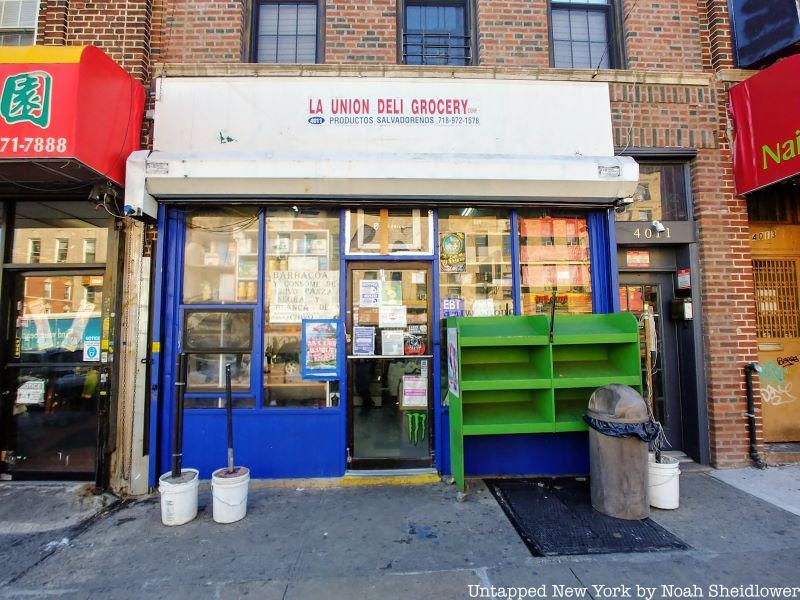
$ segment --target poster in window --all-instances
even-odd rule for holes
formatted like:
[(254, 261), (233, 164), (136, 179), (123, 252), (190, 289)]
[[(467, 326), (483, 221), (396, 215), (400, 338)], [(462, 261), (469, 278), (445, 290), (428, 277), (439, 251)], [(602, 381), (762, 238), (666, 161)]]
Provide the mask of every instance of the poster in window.
[(404, 332), (401, 330), (383, 330), (381, 333), (382, 351), (382, 355), (387, 356), (404, 356)]
[(396, 281), (391, 281), (387, 282), (383, 282), (381, 289), (381, 306), (399, 306), (403, 304), (403, 293), (402, 282)]
[(332, 318), (338, 314), (339, 271), (320, 271), (274, 271), (270, 272), (269, 323), (298, 323), (307, 318)]
[(364, 356), (374, 355), (375, 351), (375, 327), (367, 326), (355, 326), (353, 329), (353, 354), (356, 355), (366, 355)]
[(447, 328), (447, 357), (448, 389), (449, 393), (454, 395), (455, 399), (459, 397), (459, 365), (457, 341), (457, 328)]
[(465, 236), (464, 232), (440, 233), (440, 272), (445, 273), (462, 273), (466, 271)]
[(359, 307), (364, 308), (375, 307), (379, 307), (381, 302), (381, 292), (382, 282), (379, 280), (370, 280), (364, 279), (359, 282)]
[(337, 362), (338, 334), (338, 322), (333, 319), (303, 319), (302, 324), (302, 341), (301, 345), (302, 353), (301, 363), (303, 379), (325, 380), (336, 379), (338, 375)]
[(381, 306), (379, 309), (379, 328), (405, 328), (407, 325), (407, 306)]
[(428, 393), (427, 378), (416, 375), (404, 375), (402, 378), (401, 410), (416, 409), (427, 409), (428, 405)]

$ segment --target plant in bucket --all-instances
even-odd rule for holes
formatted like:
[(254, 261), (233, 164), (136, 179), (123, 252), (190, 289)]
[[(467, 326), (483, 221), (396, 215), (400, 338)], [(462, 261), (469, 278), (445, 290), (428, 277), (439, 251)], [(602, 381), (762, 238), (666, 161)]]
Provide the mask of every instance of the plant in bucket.
[(181, 525), (191, 521), (196, 517), (198, 508), (198, 495), (199, 473), (196, 469), (182, 468), (182, 450), (184, 395), (187, 370), (187, 356), (183, 352), (178, 358), (176, 388), (174, 397), (172, 470), (160, 476), (159, 487), (162, 523), (167, 526)]
[(661, 453), (663, 449), (669, 445), (660, 423), (655, 420), (653, 412), (653, 375), (657, 359), (658, 348), (654, 315), (647, 304), (640, 318), (644, 328), (646, 370), (647, 398), (648, 415), (650, 420), (656, 427), (658, 433), (650, 443), (650, 449), (648, 465), (648, 494), (649, 504), (653, 507), (661, 509), (677, 509), (679, 505), (679, 478), (680, 472), (678, 459)]
[(240, 520), (246, 516), (249, 482), (250, 478), (249, 469), (241, 466), (234, 467), (233, 438), (233, 424), (231, 378), (231, 367), (229, 363), (226, 367), (226, 399), (227, 433), (228, 440), (227, 459), (228, 465), (213, 472), (212, 477), (213, 518), (216, 523), (232, 523)]

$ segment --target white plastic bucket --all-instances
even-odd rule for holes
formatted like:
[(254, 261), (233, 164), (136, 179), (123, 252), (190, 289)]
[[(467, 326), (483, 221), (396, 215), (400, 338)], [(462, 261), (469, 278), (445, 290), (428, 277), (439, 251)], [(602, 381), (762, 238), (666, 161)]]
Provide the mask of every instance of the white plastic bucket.
[(167, 526), (175, 526), (187, 523), (196, 517), (198, 509), (198, 498), (199, 472), (195, 469), (182, 469), (180, 481), (172, 480), (172, 473), (168, 472), (159, 477), (159, 483), (162, 523)]
[(247, 501), (250, 476), (247, 467), (235, 467), (233, 475), (229, 475), (226, 468), (219, 469), (212, 474), (213, 520), (218, 523), (232, 523), (240, 520), (245, 517), (247, 510)]
[(655, 455), (651, 454), (648, 465), (648, 495), (650, 505), (656, 508), (665, 509), (677, 509), (679, 505), (679, 478), (680, 472), (678, 459), (665, 455), (661, 456), (662, 463), (655, 462)]

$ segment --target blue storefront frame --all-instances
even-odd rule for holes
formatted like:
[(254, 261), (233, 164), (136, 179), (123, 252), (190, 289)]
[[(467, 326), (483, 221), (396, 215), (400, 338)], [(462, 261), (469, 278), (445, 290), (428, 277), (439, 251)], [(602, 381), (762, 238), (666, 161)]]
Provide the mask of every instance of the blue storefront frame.
[[(347, 375), (343, 335), (337, 350), (341, 370), (339, 406), (328, 408), (262, 408), (263, 387), (255, 379), (261, 376), (264, 338), (263, 320), (257, 317), (264, 314), (264, 260), (259, 262), (257, 302), (247, 305), (254, 315), (253, 358), (251, 365), (251, 392), (235, 396), (255, 398), (257, 408), (238, 408), (233, 411), (237, 462), (248, 466), (255, 478), (341, 477), (347, 469)], [(153, 334), (151, 372), (150, 440), (150, 486), (156, 486), (158, 475), (170, 469), (172, 420), (176, 357), (181, 348), (183, 256), (186, 205), (159, 205), (157, 252), (155, 258), (155, 283), (151, 313)], [(465, 465), (467, 475), (588, 473), (588, 443), (586, 433), (486, 436), (466, 439)], [(345, 329), (346, 276), (348, 263), (369, 260), (392, 262), (421, 261), (432, 262), (433, 306), (432, 338), (433, 370), (433, 437), (434, 465), (439, 472), (449, 475), (449, 409), (442, 405), (442, 381), (438, 252), (438, 215), (434, 208), (433, 253), (420, 255), (348, 255), (345, 250), (345, 208), (340, 208), (339, 332)], [(604, 208), (585, 211), (589, 231), (593, 312), (600, 313), (618, 311), (617, 274), (613, 211)], [(187, 409), (184, 418), (184, 466), (198, 468), (205, 479), (226, 461), (226, 435), (224, 409)], [(511, 225), (512, 279), (515, 314), (521, 314), (521, 287), (519, 263), (518, 212), (510, 209)], [(264, 256), (268, 233), (265, 226), (266, 210), (259, 210), (259, 256)], [(230, 310), (230, 305), (218, 305)]]

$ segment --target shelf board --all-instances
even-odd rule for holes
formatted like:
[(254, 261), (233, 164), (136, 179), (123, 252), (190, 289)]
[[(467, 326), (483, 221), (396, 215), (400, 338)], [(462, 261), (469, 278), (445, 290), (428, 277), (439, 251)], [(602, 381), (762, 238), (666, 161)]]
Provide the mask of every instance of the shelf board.
[(463, 435), (481, 435), (553, 432), (554, 426), (551, 418), (543, 408), (532, 402), (515, 402), (504, 404), (475, 404), (465, 405), (463, 409)]
[(554, 373), (553, 378), (553, 388), (599, 387), (611, 383), (618, 383), (628, 385), (641, 385), (639, 374), (629, 375), (622, 373), (617, 365), (609, 361), (554, 361), (553, 366)]
[(554, 327), (554, 345), (573, 344), (595, 344), (632, 342), (639, 343), (639, 328), (635, 317), (630, 313), (614, 313), (602, 315), (564, 315), (556, 316)]
[(588, 399), (582, 400), (568, 399), (556, 400), (555, 405), (555, 412), (556, 416), (555, 427), (555, 432), (582, 431), (586, 431), (588, 428), (587, 424), (583, 421), (582, 416), (586, 411)]
[(474, 390), (533, 389), (545, 389), (550, 387), (551, 381), (547, 374), (542, 372), (529, 363), (514, 363), (510, 364), (484, 364), (462, 365), (461, 382), (462, 389), (469, 391)]
[(461, 346), (494, 346), (545, 345), (549, 343), (549, 327), (547, 319), (541, 316), (533, 317), (501, 317), (469, 318), (458, 323), (459, 335), (459, 342)]

